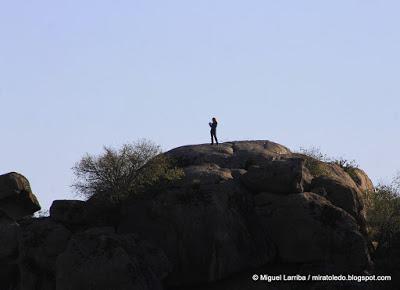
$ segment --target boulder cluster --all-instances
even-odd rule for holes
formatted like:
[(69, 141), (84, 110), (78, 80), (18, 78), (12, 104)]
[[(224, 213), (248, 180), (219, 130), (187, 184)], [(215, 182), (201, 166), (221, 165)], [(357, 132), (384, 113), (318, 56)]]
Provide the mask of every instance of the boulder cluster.
[(97, 201), (57, 200), (52, 203), (49, 217), (34, 218), (28, 216), (40, 208), (26, 178), (14, 172), (0, 177), (0, 198), (1, 220), (0, 251), (2, 266), (0, 271), (1, 289), (47, 290), (120, 289), (156, 290), (160, 289), (234, 289), (232, 281), (242, 289), (265, 289), (265, 283), (255, 283), (251, 278), (251, 273), (266, 273), (325, 274), (366, 273), (371, 267), (369, 243), (366, 237), (365, 212), (362, 192), (373, 188), (371, 181), (362, 170), (354, 169), (351, 174), (336, 164), (323, 162), (308, 156), (292, 152), (284, 146), (268, 141), (239, 141), (213, 145), (194, 145), (180, 147), (164, 153), (176, 161), (185, 173), (182, 178), (157, 191), (130, 199), (117, 207)]

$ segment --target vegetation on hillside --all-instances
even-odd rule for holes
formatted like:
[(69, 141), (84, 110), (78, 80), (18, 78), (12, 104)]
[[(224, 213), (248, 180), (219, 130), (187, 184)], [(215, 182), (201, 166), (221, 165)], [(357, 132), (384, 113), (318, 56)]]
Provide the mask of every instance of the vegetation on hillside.
[[(386, 244), (390, 244), (392, 237), (400, 232), (400, 173), (388, 184), (380, 183), (371, 191), (363, 192), (368, 231), (371, 240), (376, 245), (382, 246)], [(341, 167), (354, 181), (358, 180), (355, 171), (360, 166), (353, 160), (349, 160), (342, 157), (337, 158), (333, 158), (321, 152), (320, 148), (313, 147), (306, 149), (301, 147), (298, 153), (306, 157), (306, 166), (314, 176), (323, 175), (327, 172), (323, 163), (334, 163)]]
[(121, 148), (117, 149), (109, 147), (104, 147), (103, 153), (96, 155), (87, 154), (72, 168), (75, 178), (75, 180), (72, 186), (79, 194), (88, 199), (93, 196), (113, 202), (117, 202), (133, 194), (142, 193), (144, 189), (163, 181), (169, 181), (177, 179), (183, 174), (181, 169), (175, 166), (173, 160), (162, 154), (160, 146), (150, 141), (144, 139), (128, 144), (124, 144)]
[[(368, 229), (368, 233), (375, 249), (372, 255), (375, 267), (375, 273), (382, 275), (390, 275), (394, 278), (399, 277), (400, 273), (399, 262), (400, 264), (400, 182), (400, 173), (390, 184), (378, 184), (374, 191), (366, 193), (366, 212)], [(382, 289), (398, 289), (398, 286), (388, 285)]]
[(394, 234), (400, 232), (400, 183), (399, 185), (400, 175), (398, 175), (391, 183), (387, 184), (380, 183), (376, 186), (374, 191), (365, 193), (365, 198), (366, 212), (368, 227), (368, 231), (372, 240), (376, 242), (376, 244), (381, 246), (386, 243), (389, 243)]
[(324, 163), (331, 163), (336, 164), (341, 167), (344, 171), (348, 173), (350, 177), (354, 180), (356, 179), (355, 169), (359, 168), (359, 167), (355, 160), (350, 160), (343, 157), (329, 157), (328, 155), (321, 152), (320, 148), (316, 147), (304, 148), (301, 147), (297, 153), (305, 157), (305, 165), (314, 176), (326, 175), (329, 174), (329, 168), (326, 167)]

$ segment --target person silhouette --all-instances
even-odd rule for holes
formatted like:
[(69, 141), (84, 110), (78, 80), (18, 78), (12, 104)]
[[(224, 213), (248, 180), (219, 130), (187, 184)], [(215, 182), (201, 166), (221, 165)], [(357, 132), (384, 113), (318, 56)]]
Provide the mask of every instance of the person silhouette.
[(218, 140), (216, 134), (216, 130), (218, 123), (215, 117), (213, 117), (212, 120), (213, 121), (209, 123), (209, 125), (211, 128), (210, 132), (211, 136), (211, 145), (215, 144), (214, 143), (214, 138), (216, 143), (218, 146)]

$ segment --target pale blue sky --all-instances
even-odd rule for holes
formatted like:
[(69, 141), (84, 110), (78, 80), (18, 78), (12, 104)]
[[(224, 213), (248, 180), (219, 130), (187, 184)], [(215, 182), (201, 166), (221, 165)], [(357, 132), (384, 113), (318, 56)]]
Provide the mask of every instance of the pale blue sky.
[(48, 208), (52, 200), (75, 197), (70, 186), (72, 179), (71, 167), (85, 152), (99, 153), (104, 145), (116, 146), (141, 138), (153, 139), (166, 150), (184, 144), (204, 143), (209, 141), (208, 120), (215, 115), (220, 121), (218, 133), (221, 141), (248, 139), (269, 139), (293, 148), (317, 146), (329, 155), (356, 159), (376, 183), (380, 179), (389, 180), (400, 168), (399, 156), (400, 138), (398, 134), (400, 95), (399, 81), (400, 63), (400, 1), (343, 0), (327, 1), (240, 1), (224, 0), (178, 1), (88, 0), (84, 1), (0, 0), (0, 85), (1, 115), (0, 172), (17, 171), (28, 177), (44, 208)]

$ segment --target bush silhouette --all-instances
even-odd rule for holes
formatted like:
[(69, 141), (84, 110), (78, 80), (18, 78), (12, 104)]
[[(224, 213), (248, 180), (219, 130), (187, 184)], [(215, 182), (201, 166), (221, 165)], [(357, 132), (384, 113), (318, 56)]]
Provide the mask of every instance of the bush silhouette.
[(120, 149), (115, 149), (108, 147), (104, 147), (104, 152), (98, 156), (87, 154), (72, 168), (75, 176), (75, 180), (72, 186), (79, 194), (87, 198), (94, 197), (111, 201), (117, 202), (133, 194), (141, 193), (146, 188), (164, 180), (171, 180), (178, 179), (183, 174), (182, 170), (175, 166), (173, 160), (161, 154), (160, 146), (150, 141), (144, 139), (130, 144), (124, 144)]

